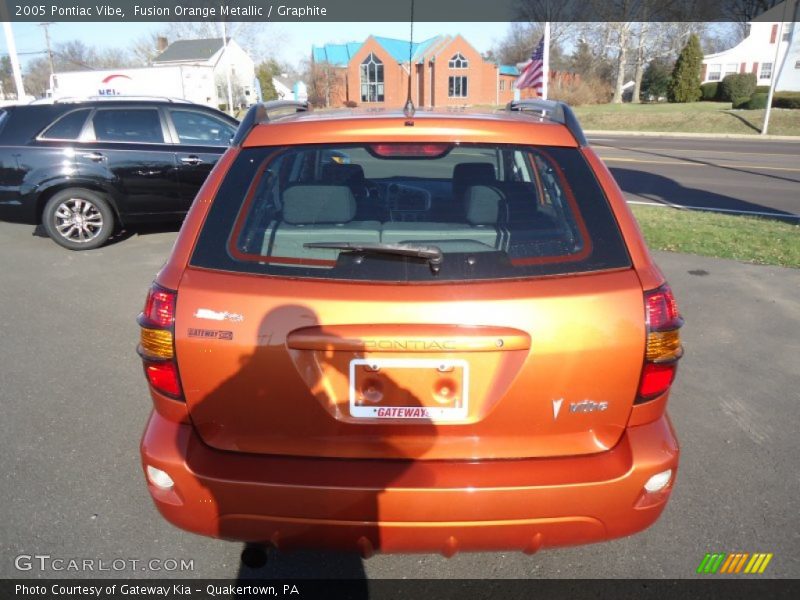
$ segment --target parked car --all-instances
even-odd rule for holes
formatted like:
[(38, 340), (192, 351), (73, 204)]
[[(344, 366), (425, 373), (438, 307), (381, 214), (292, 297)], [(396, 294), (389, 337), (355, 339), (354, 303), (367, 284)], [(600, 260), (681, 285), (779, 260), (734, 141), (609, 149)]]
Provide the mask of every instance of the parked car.
[(140, 317), (140, 353), (154, 408), (141, 441), (141, 457), (149, 492), (162, 515), (173, 524), (198, 534), (289, 547), (391, 552), (521, 550), (601, 541), (638, 532), (658, 519), (673, 489), (680, 451), (665, 408), (682, 348), (678, 331), (683, 323), (672, 293), (650, 255), (619, 188), (585, 138), (568, 105), (527, 100), (494, 113), (374, 111), (314, 114), (298, 103), (260, 106), (247, 114), (230, 149), (192, 207), (166, 265), (157, 276)]
[(0, 115), (0, 219), (41, 225), (55, 242), (68, 249), (81, 250), (96, 248), (104, 243), (116, 228), (130, 224), (183, 218), (210, 170), (227, 147), (238, 125), (237, 121), (215, 109), (186, 102), (165, 100), (139, 100), (119, 97), (115, 100), (69, 101), (5, 107)]

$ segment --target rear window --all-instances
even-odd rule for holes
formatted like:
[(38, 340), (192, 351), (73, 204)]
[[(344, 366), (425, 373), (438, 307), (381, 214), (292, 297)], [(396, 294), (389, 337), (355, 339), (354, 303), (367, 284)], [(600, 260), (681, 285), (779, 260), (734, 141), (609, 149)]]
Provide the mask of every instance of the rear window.
[(89, 109), (82, 109), (70, 112), (61, 117), (46, 129), (40, 136), (42, 139), (55, 140), (77, 140), (81, 133), (87, 118), (91, 110)]
[(164, 138), (159, 114), (156, 109), (124, 109), (102, 109), (97, 111), (93, 118), (94, 133), (97, 141), (141, 143), (164, 143)]
[[(604, 194), (577, 148), (567, 148), (479, 144), (386, 144), (369, 144), (251, 148), (242, 150), (224, 179), (199, 238), (191, 264), (207, 268), (281, 276), (408, 282), (498, 279), (583, 272), (628, 267), (631, 263)], [(420, 256), (406, 256), (407, 250), (420, 251)]]

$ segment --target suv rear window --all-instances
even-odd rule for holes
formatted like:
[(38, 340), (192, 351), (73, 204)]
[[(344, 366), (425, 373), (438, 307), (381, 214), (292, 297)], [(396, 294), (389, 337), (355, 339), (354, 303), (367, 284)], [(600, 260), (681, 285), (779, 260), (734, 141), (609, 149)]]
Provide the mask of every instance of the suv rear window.
[[(570, 273), (629, 267), (631, 263), (604, 194), (577, 148), (474, 144), (388, 144), (345, 145), (250, 148), (242, 150), (222, 183), (199, 238), (192, 262), (194, 266), (259, 274), (357, 280), (424, 281), (494, 279)], [(434, 269), (427, 258), (399, 256), (387, 248), (397, 244), (438, 248), (442, 254), (441, 265)], [(370, 246), (370, 251), (352, 251), (329, 247), (349, 244)]]
[(80, 135), (91, 109), (80, 109), (68, 113), (61, 117), (46, 129), (41, 135), (41, 139), (56, 140), (76, 140)]

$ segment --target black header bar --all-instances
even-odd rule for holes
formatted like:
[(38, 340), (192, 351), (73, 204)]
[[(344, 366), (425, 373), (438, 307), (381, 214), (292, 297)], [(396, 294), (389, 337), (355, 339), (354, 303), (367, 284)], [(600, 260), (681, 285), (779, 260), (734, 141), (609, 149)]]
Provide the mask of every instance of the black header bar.
[[(410, 17), (411, 0), (86, 0), (0, 0), (0, 21), (111, 22), (246, 21), (265, 22), (406, 22)], [(780, 21), (784, 13), (790, 22), (795, 16), (798, 0), (629, 0), (418, 0), (414, 6), (415, 20), (421, 22), (450, 22), (457, 21), (480, 22), (543, 21), (566, 22), (646, 21), (744, 22), (754, 19)], [(787, 3), (785, 14), (782, 6)]]

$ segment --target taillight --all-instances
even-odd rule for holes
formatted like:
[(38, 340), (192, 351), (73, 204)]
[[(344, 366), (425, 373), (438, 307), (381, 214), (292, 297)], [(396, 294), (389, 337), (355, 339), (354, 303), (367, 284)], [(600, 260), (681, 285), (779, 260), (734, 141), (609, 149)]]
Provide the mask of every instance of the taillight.
[(683, 353), (679, 332), (683, 322), (670, 287), (665, 284), (659, 288), (645, 293), (647, 336), (645, 358), (637, 395), (637, 403), (655, 398), (668, 390), (674, 379), (678, 361)]
[(141, 327), (138, 351), (143, 360), (145, 374), (150, 385), (159, 392), (177, 399), (182, 399), (182, 390), (174, 353), (174, 329), (176, 298), (176, 292), (161, 287), (154, 284), (149, 291), (143, 312), (139, 315), (138, 322)]
[(150, 384), (159, 391), (173, 397), (180, 397), (182, 392), (176, 366), (174, 362), (170, 361), (162, 362), (153, 362), (145, 360), (144, 363), (145, 373)]

